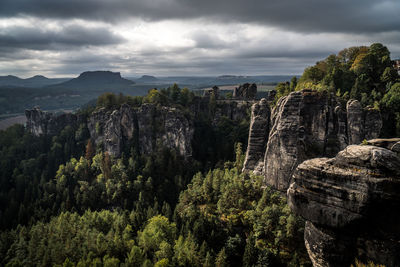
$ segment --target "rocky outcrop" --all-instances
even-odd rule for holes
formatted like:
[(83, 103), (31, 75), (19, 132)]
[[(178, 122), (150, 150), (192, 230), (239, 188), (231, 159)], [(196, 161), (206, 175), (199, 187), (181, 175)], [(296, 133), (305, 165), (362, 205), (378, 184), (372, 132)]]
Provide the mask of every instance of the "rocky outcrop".
[[(396, 152), (385, 148), (368, 145), (352, 145), (339, 152), (335, 158), (317, 158), (305, 161), (298, 166), (293, 175), (293, 182), (287, 192), (289, 206), (297, 214), (307, 220), (305, 231), (305, 244), (314, 266), (348, 266), (356, 257), (363, 260), (369, 260), (388, 266), (400, 266), (400, 260), (400, 215), (398, 211), (400, 207), (400, 155)], [(381, 144), (385, 147), (391, 142), (376, 140), (370, 143)], [(389, 146), (395, 149), (399, 143), (394, 140)]]
[(36, 136), (45, 135), (52, 135), (56, 134), (62, 130), (67, 125), (74, 127), (78, 124), (79, 118), (76, 114), (66, 113), (60, 115), (56, 115), (52, 113), (42, 111), (38, 107), (30, 110), (25, 110), (25, 115), (27, 119), (26, 128), (30, 132)]
[(253, 83), (253, 84), (246, 83), (242, 85), (239, 85), (241, 86), (235, 88), (233, 93), (233, 97), (237, 99), (255, 99), (255, 98), (257, 94), (257, 85)]
[(72, 114), (56, 115), (42, 111), (38, 108), (26, 111), (27, 123), (27, 129), (37, 136), (42, 134), (55, 135), (67, 126), (75, 127), (84, 123), (89, 130), (92, 141), (110, 154), (118, 157), (125, 149), (133, 144), (141, 154), (148, 154), (152, 153), (161, 146), (175, 150), (186, 159), (192, 156), (192, 143), (194, 132), (194, 121), (200, 119), (204, 120), (204, 117), (211, 122), (211, 127), (223, 127), (226, 119), (232, 120), (238, 123), (249, 118), (249, 110), (254, 101), (238, 100), (215, 100), (211, 102), (210, 98), (196, 97), (187, 110), (148, 103), (144, 103), (139, 107), (132, 107), (126, 104), (112, 110), (104, 108), (97, 109), (88, 116)]
[(363, 110), (360, 102), (356, 100), (349, 100), (347, 103), (346, 108), (347, 112), (348, 130), (348, 139), (350, 144), (359, 144), (362, 142), (363, 128), (362, 122), (363, 120)]
[(213, 125), (217, 125), (221, 120), (224, 117), (229, 119), (235, 121), (239, 122), (246, 119), (248, 120), (249, 118), (249, 111), (251, 107), (254, 102), (250, 101), (240, 100), (220, 100), (216, 102), (216, 106), (215, 111), (212, 117), (213, 123)]
[(205, 115), (208, 115), (212, 121), (212, 123), (214, 126), (219, 124), (223, 118), (226, 118), (234, 121), (239, 122), (245, 119), (248, 120), (250, 119), (250, 107), (257, 101), (251, 100), (217, 100), (212, 104), (210, 98), (206, 97), (196, 97), (193, 101), (192, 105), (189, 107), (192, 113), (195, 120), (200, 118)]
[(393, 151), (398, 153), (399, 152), (400, 152), (398, 149), (400, 144), (400, 138), (393, 138), (385, 139), (379, 138), (381, 139), (375, 139), (369, 140), (365, 143), (368, 145), (370, 145), (385, 148)]
[(302, 91), (292, 93), (288, 96), (280, 99), (272, 113), (272, 126), (269, 135), (267, 147), (264, 159), (264, 169), (265, 183), (279, 190), (285, 190), (289, 187), (290, 176), (299, 163), (310, 157), (314, 157), (323, 153), (326, 134), (326, 125), (328, 113), (327, 96), (314, 91)]
[(208, 98), (210, 98), (212, 95), (216, 98), (214, 99), (218, 99), (219, 97), (219, 92), (220, 90), (218, 86), (213, 86), (212, 88), (206, 89), (204, 90), (203, 97)]
[(249, 135), (248, 140), (248, 146), (246, 151), (246, 155), (244, 164), (243, 171), (254, 171), (254, 173), (259, 175), (262, 174), (264, 163), (264, 155), (268, 139), (270, 116), (270, 109), (266, 99), (263, 99), (259, 102), (252, 105), (251, 112), (251, 118)]
[(140, 153), (147, 154), (154, 152), (158, 143), (168, 148), (177, 150), (179, 154), (187, 158), (192, 156), (191, 142), (194, 130), (191, 121), (182, 114), (179, 110), (169, 107), (158, 107), (153, 104), (144, 104), (137, 108), (132, 108), (128, 105), (124, 103), (119, 109), (111, 111), (103, 108), (93, 113), (89, 118), (88, 125), (91, 137), (97, 145), (104, 145), (104, 150), (115, 156), (119, 156), (122, 152), (123, 146), (133, 142), (138, 145)]
[[(267, 142), (263, 160), (264, 183), (284, 192), (289, 186), (293, 172), (298, 165), (305, 160), (323, 156), (332, 156), (350, 144), (359, 144), (366, 138), (378, 138), (382, 125), (382, 121), (378, 111), (371, 109), (363, 109), (357, 100), (350, 100), (344, 110), (341, 103), (336, 97), (325, 92), (319, 92), (311, 90), (296, 91), (279, 100), (272, 112), (270, 121), (266, 120), (265, 124), (270, 128), (268, 136), (263, 140), (255, 138), (249, 140), (248, 148), (263, 146)], [(250, 150), (246, 152), (249, 162), (259, 162), (262, 158), (257, 158), (261, 153)], [(250, 135), (254, 131), (253, 127), (260, 128), (259, 124), (250, 127)], [(245, 166), (247, 170), (251, 170), (251, 165)], [(253, 172), (260, 173), (254, 166)]]
[(294, 92), (283, 98), (281, 98), (272, 112), (271, 121), (271, 129), (269, 135), (268, 142), (264, 158), (264, 169), (265, 183), (279, 190), (285, 191), (288, 187), (290, 183), (290, 178), (295, 168), (302, 162), (307, 159), (325, 155), (331, 155), (348, 145), (346, 113), (336, 99), (325, 92), (320, 92), (309, 90), (302, 91)]

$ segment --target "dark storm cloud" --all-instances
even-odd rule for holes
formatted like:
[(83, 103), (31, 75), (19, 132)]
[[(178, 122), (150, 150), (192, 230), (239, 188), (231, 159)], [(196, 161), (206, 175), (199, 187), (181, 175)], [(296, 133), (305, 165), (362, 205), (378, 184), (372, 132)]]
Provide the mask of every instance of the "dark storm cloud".
[(192, 34), (191, 33), (190, 39), (194, 41), (196, 47), (199, 48), (203, 48), (208, 49), (212, 48), (215, 49), (217, 48), (221, 49), (235, 45), (231, 42), (228, 42), (224, 40), (218, 36), (214, 34), (211, 34), (207, 32), (203, 31), (199, 31)]
[(68, 47), (93, 46), (101, 46), (121, 43), (125, 40), (122, 37), (115, 34), (105, 27), (87, 27), (80, 25), (74, 24), (63, 27), (59, 29), (45, 28), (34, 26), (18, 26), (0, 27), (0, 51), (15, 50), (25, 49), (40, 50), (56, 50)]
[(139, 0), (84, 0), (6, 0), (2, 0), (0, 4), (0, 17), (13, 17), (21, 15), (66, 19), (75, 18), (113, 22), (130, 18), (140, 18), (148, 20), (204, 18), (222, 22), (226, 21), (265, 24), (293, 31), (318, 32), (365, 32), (398, 31), (400, 27), (400, 1), (396, 0), (306, 0), (217, 0)]

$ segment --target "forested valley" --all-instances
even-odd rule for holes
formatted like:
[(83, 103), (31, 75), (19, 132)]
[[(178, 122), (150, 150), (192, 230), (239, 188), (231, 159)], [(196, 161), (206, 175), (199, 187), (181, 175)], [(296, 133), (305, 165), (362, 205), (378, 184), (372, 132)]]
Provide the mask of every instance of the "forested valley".
[[(223, 118), (217, 127), (211, 127), (210, 114), (204, 114), (194, 135), (193, 146), (193, 159), (185, 160), (174, 150), (158, 145), (156, 151), (149, 155), (141, 155), (135, 145), (125, 147), (121, 157), (113, 157), (94, 144), (84, 123), (77, 127), (66, 126), (57, 136), (34, 136), (21, 125), (15, 125), (0, 133), (1, 161), (1, 235), (0, 256), (2, 265), (13, 266), (238, 266), (268, 266), (310, 264), (302, 241), (303, 221), (291, 214), (284, 197), (272, 190), (262, 188), (262, 177), (241, 173), (249, 123), (248, 119), (238, 122)], [(189, 90), (174, 86), (167, 89), (150, 91), (146, 97), (133, 97), (110, 94), (100, 96), (95, 107), (89, 107), (79, 112), (84, 116), (99, 108), (114, 109), (124, 103), (133, 106), (139, 106), (143, 103), (155, 103), (159, 105), (172, 106), (190, 114), (187, 107), (194, 96)], [(212, 111), (215, 99), (211, 98), (209, 104)]]

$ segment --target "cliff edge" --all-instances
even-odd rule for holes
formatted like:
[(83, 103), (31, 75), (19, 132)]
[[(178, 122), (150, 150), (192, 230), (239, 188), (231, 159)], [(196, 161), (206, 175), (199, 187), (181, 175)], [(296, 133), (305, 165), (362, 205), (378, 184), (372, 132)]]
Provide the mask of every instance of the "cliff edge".
[(398, 212), (400, 208), (400, 155), (398, 151), (400, 144), (400, 139), (392, 139), (391, 141), (381, 142), (375, 140), (371, 143), (384, 146), (364, 145), (351, 145), (341, 151), (333, 158), (317, 158), (305, 161), (298, 166), (293, 175), (293, 182), (287, 191), (289, 207), (297, 214), (301, 216), (307, 221), (304, 235), (306, 247), (310, 257), (315, 267), (324, 267), (349, 266), (356, 257), (364, 261), (371, 260), (376, 263), (383, 264), (387, 266), (400, 266), (400, 216)]

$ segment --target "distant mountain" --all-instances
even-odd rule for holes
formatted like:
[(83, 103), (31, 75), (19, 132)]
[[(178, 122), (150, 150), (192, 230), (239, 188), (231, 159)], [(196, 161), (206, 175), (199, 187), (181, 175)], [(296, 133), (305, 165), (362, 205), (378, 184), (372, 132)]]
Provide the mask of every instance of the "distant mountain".
[(114, 91), (115, 90), (127, 89), (132, 87), (136, 83), (132, 81), (121, 77), (121, 75), (119, 72), (103, 71), (87, 71), (89, 72), (84, 72), (78, 77), (51, 87), (68, 88), (72, 89), (99, 90), (105, 90), (109, 89)]
[(144, 75), (140, 78), (135, 80), (136, 83), (155, 83), (159, 82), (159, 78), (158, 80), (156, 77), (148, 75)]
[(21, 81), (23, 81), (23, 80), (17, 77), (12, 75), (7, 75), (9, 76), (0, 76), (0, 86), (18, 86)]
[(242, 79), (251, 78), (248, 76), (243, 76), (227, 75), (222, 75), (215, 78), (218, 80), (227, 80), (238, 79)]
[(24, 79), (11, 75), (7, 75), (9, 76), (0, 76), (0, 86), (16, 86), (21, 87), (36, 88), (60, 83), (65, 81), (69, 79), (66, 78), (58, 78), (50, 79), (41, 75), (37, 75), (30, 78)]

